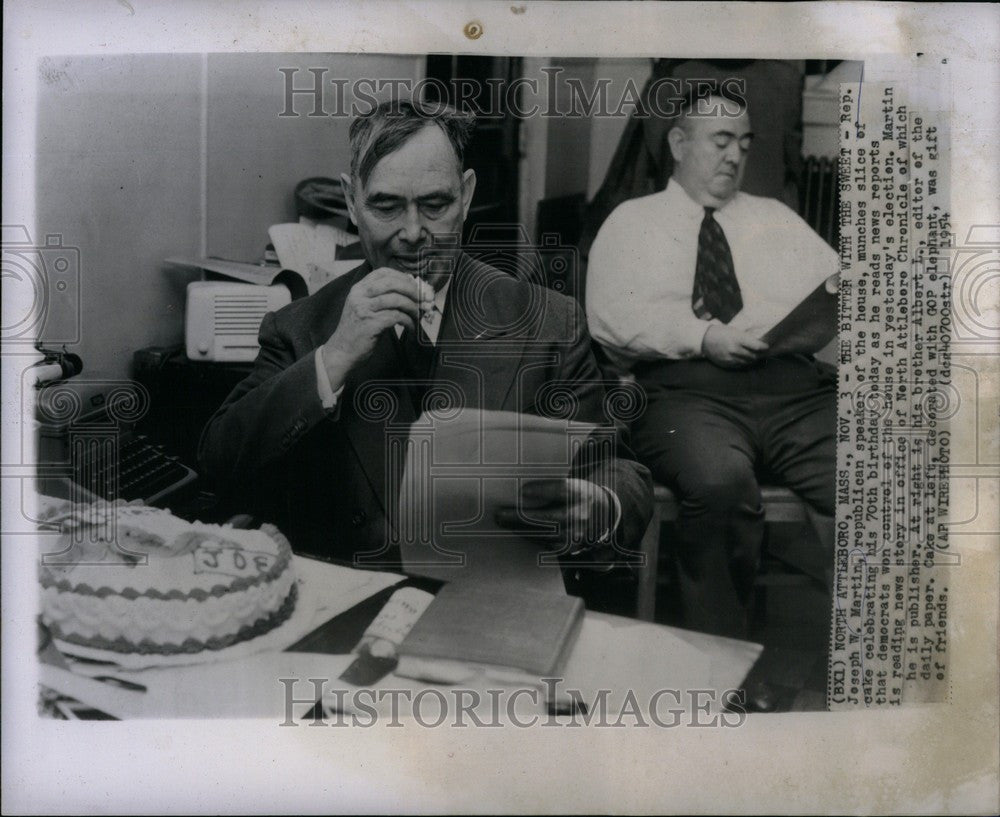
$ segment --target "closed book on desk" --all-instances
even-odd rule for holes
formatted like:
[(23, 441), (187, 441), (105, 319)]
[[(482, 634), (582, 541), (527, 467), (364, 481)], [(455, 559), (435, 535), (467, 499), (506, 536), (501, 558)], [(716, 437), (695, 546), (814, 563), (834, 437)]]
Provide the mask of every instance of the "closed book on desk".
[(511, 584), (487, 586), (471, 582), (454, 582), (443, 587), (401, 644), (396, 674), (429, 682), (457, 683), (479, 676), (486, 676), (494, 680), (537, 684), (540, 678), (561, 672), (574, 645), (583, 619), (584, 605), (579, 598), (530, 590)]

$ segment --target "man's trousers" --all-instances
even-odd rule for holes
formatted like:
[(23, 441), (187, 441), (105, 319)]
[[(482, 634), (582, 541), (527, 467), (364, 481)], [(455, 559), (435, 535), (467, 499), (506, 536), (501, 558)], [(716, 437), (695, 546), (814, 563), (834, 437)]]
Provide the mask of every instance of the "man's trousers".
[[(834, 509), (836, 403), (835, 380), (808, 357), (795, 358), (773, 360), (751, 370), (727, 371), (703, 360), (640, 366), (635, 374), (647, 393), (647, 409), (633, 427), (633, 447), (641, 461), (650, 468), (655, 479), (669, 487), (679, 500), (677, 553), (685, 626), (696, 630), (740, 638), (748, 637), (748, 615), (761, 555), (765, 521), (759, 484), (786, 485), (820, 514), (832, 517)], [(832, 535), (822, 537), (831, 551), (823, 556), (832, 563)]]

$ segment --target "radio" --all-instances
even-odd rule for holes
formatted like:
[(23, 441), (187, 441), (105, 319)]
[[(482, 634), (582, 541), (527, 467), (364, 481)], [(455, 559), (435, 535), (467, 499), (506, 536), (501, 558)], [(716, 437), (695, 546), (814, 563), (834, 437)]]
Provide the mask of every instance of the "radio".
[(268, 286), (229, 281), (199, 281), (189, 283), (187, 289), (185, 328), (186, 352), (188, 359), (218, 362), (253, 362), (259, 350), (258, 335), (260, 325), (266, 313), (277, 310), (291, 302), (291, 295), (287, 286), (279, 284)]

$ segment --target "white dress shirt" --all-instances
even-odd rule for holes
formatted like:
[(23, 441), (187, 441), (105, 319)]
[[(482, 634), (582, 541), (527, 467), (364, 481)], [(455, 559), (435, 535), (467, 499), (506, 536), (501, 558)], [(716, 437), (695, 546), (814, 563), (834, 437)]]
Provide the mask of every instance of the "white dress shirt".
[[(698, 237), (705, 210), (673, 179), (662, 192), (624, 202), (614, 210), (602, 226), (590, 252), (587, 275), (586, 305), (590, 331), (616, 361), (626, 366), (640, 359), (684, 359), (701, 357), (703, 336), (714, 320), (697, 319), (692, 309), (692, 293), (697, 259)], [(744, 306), (728, 325), (761, 337), (823, 281), (838, 272), (838, 255), (807, 223), (778, 200), (740, 193), (713, 214), (727, 237)]]

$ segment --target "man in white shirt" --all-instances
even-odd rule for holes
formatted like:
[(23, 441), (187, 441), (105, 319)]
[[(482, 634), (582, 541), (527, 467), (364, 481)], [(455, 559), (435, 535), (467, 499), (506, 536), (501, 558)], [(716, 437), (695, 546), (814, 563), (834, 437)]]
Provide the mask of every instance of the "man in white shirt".
[(591, 250), (587, 274), (586, 305), (591, 332), (613, 361), (632, 372), (647, 392), (647, 410), (633, 425), (633, 446), (640, 460), (680, 498), (678, 555), (682, 597), (687, 627), (735, 637), (748, 636), (748, 610), (760, 557), (764, 521), (759, 482), (787, 484), (821, 514), (833, 514), (836, 410), (833, 373), (813, 360), (814, 348), (801, 348), (801, 353), (771, 356), (761, 337), (824, 281), (835, 284), (838, 262), (835, 252), (796, 214), (779, 201), (738, 192), (752, 136), (748, 111), (740, 100), (714, 94), (689, 102), (667, 136), (676, 167), (664, 191), (622, 203), (604, 223)]
[[(366, 263), (314, 293), (264, 317), (260, 332), (260, 351), (251, 374), (239, 384), (205, 428), (199, 451), (202, 466), (236, 505), (276, 522), (297, 550), (366, 566), (399, 567), (399, 553), (390, 549), (389, 527), (401, 478), (402, 458), (390, 455), (388, 440), (419, 417), (429, 401), (444, 397), (463, 407), (540, 414), (542, 388), (555, 380), (571, 390), (579, 421), (606, 426), (605, 395), (581, 309), (569, 298), (513, 277), (472, 259), (457, 243), (475, 188), (475, 171), (463, 168), (463, 152), (473, 118), (447, 107), (404, 102), (385, 103), (351, 125), (351, 172), (342, 179), (352, 219), (357, 225)], [(650, 477), (621, 441), (614, 454), (576, 461), (567, 478), (526, 483), (523, 501), (532, 519), (561, 523), (558, 529), (581, 534), (567, 545), (581, 553), (619, 543), (626, 548), (639, 540), (651, 514)], [(497, 524), (523, 526), (516, 507), (499, 512)]]

